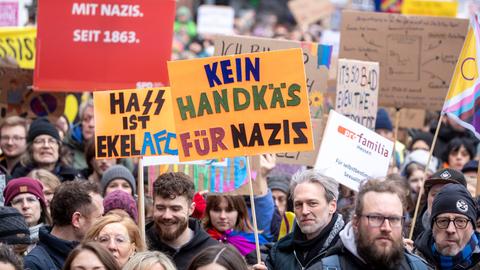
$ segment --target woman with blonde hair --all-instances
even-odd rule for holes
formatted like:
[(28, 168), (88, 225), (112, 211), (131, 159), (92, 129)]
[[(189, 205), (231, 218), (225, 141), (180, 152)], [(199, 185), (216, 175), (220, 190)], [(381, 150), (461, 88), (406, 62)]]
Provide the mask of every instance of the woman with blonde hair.
[(124, 266), (121, 270), (176, 270), (176, 268), (170, 259), (164, 254), (158, 251), (148, 251), (144, 252), (140, 252), (135, 254)]
[(123, 267), (135, 252), (141, 252), (145, 250), (145, 245), (141, 239), (139, 230), (135, 222), (130, 218), (126, 216), (122, 216), (115, 214), (110, 214), (99, 218), (86, 234), (84, 241), (94, 241), (101, 244), (103, 246), (111, 253), (118, 263), (120, 267)]
[(43, 192), (45, 199), (48, 212), (50, 213), (50, 203), (53, 197), (56, 188), (61, 184), (59, 178), (54, 174), (47, 170), (43, 169), (33, 169), (27, 176), (40, 181), (43, 185)]

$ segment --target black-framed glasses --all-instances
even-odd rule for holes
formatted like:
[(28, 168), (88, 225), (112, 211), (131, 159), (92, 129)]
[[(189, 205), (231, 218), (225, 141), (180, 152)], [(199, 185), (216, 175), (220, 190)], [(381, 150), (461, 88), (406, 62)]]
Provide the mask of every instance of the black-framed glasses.
[(451, 219), (447, 217), (436, 217), (434, 221), (436, 225), (439, 229), (445, 229), (449, 227), (451, 221), (454, 224), (455, 228), (460, 229), (464, 229), (467, 227), (469, 220), (468, 218), (457, 217), (453, 219)]
[(404, 223), (405, 217), (401, 216), (392, 216), (372, 215), (361, 215), (362, 217), (366, 217), (368, 221), (369, 226), (374, 227), (381, 227), (386, 219), (389, 221), (389, 225), (392, 227), (400, 227)]

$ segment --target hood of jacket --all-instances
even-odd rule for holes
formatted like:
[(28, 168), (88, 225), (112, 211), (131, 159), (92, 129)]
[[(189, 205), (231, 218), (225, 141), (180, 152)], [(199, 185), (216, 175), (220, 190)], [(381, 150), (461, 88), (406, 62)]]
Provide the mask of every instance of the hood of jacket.
[(339, 234), (340, 238), (340, 239), (346, 249), (360, 260), (365, 263), (365, 262), (360, 256), (358, 253), (356, 244), (355, 237), (352, 225), (352, 224), (351, 220)]

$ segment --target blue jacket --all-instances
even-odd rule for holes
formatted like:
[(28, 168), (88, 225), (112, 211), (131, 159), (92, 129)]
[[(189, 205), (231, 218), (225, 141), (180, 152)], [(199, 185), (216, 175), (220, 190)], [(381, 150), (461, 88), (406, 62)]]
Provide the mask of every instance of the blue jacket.
[(24, 269), (35, 270), (58, 270), (62, 268), (68, 255), (75, 247), (79, 243), (74, 241), (67, 241), (56, 237), (51, 234), (51, 227), (42, 227), (39, 232), (39, 241), (35, 247), (27, 254), (24, 259)]

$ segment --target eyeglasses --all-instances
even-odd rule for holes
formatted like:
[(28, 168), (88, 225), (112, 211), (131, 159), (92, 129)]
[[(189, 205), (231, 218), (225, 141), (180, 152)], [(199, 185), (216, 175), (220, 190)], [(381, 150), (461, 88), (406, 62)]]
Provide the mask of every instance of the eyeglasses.
[(40, 138), (42, 139), (37, 139), (33, 140), (33, 144), (36, 146), (41, 146), (46, 144), (54, 146), (53, 145), (59, 146), (59, 142), (56, 139), (52, 138), (44, 139), (46, 138)]
[(113, 236), (107, 235), (102, 235), (95, 238), (95, 241), (99, 242), (101, 244), (106, 244), (110, 243), (111, 239), (113, 239), (116, 245), (123, 245), (126, 243), (130, 243), (130, 239), (122, 235), (116, 235), (112, 237)]
[(11, 136), (9, 136), (3, 135), (5, 136), (1, 136), (0, 139), (1, 142), (9, 142), (11, 140), (14, 142), (19, 142), (23, 140), (25, 140), (26, 137), (19, 136), (15, 135), (10, 137)]
[(32, 204), (38, 202), (39, 202), (39, 200), (38, 198), (33, 196), (29, 196), (29, 197), (22, 198), (18, 198), (11, 201), (11, 205), (14, 206), (21, 206), (24, 202), (25, 201), (30, 204)]
[(380, 215), (361, 215), (362, 217), (366, 217), (368, 221), (369, 226), (374, 227), (381, 227), (386, 219), (388, 220), (391, 227), (400, 227), (403, 223), (405, 219), (405, 217), (401, 216), (390, 216), (388, 217)]
[(437, 217), (434, 222), (439, 229), (445, 229), (449, 227), (451, 221), (454, 224), (455, 228), (459, 229), (463, 229), (467, 227), (469, 220), (470, 219), (458, 217), (451, 219), (447, 217)]

